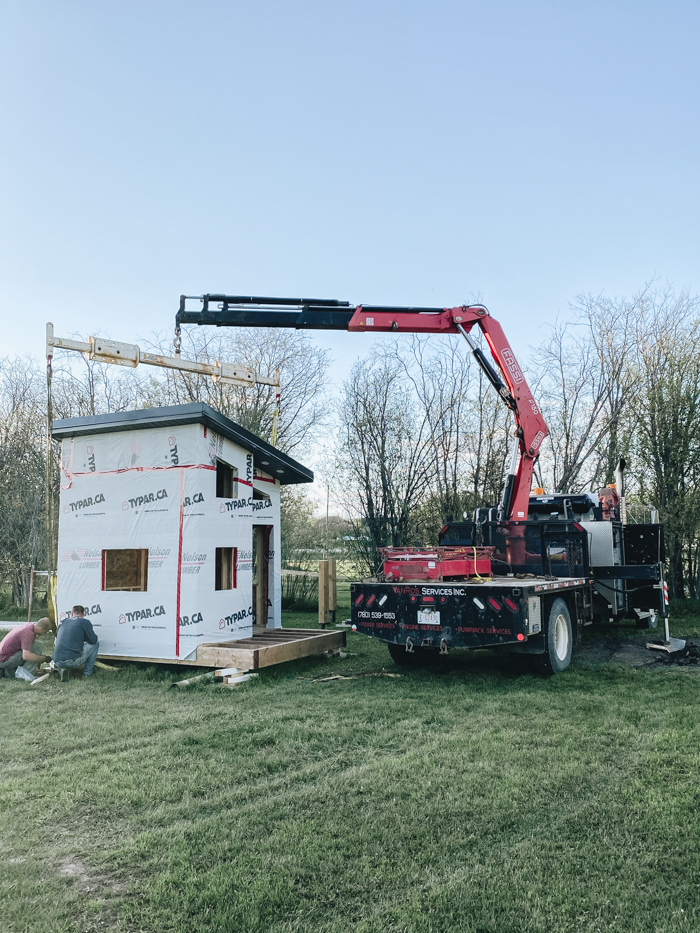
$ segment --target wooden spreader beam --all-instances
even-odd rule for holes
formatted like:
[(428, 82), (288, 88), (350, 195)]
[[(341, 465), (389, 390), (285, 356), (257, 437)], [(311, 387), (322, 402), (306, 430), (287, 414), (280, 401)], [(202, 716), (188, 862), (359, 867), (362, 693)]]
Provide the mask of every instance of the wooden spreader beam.
[(265, 667), (327, 652), (336, 652), (346, 645), (346, 633), (342, 630), (325, 631), (294, 629), (268, 629), (254, 627), (252, 637), (215, 643), (201, 644), (197, 647), (196, 660), (160, 659), (100, 654), (101, 659), (182, 665), (190, 667), (225, 668), (236, 668), (240, 671), (255, 671)]
[(280, 384), (279, 369), (272, 378), (257, 374), (247, 366), (217, 361), (210, 363), (186, 360), (181, 357), (178, 349), (175, 358), (143, 351), (137, 345), (124, 343), (92, 336), (88, 337), (87, 341), (80, 341), (70, 338), (59, 338), (54, 336), (53, 324), (49, 322), (46, 326), (46, 355), (50, 365), (53, 355), (54, 349), (68, 350), (82, 353), (87, 360), (136, 368), (140, 363), (194, 374), (207, 375), (216, 383), (245, 387), (250, 387), (256, 384), (266, 384), (279, 389)]

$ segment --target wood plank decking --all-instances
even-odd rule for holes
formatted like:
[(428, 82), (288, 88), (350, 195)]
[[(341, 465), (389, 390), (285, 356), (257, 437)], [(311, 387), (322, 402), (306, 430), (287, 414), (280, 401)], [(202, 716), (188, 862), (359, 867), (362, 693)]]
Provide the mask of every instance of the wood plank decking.
[(104, 659), (183, 665), (192, 667), (225, 668), (235, 667), (242, 671), (250, 671), (304, 657), (321, 654), (327, 651), (338, 651), (347, 644), (345, 630), (263, 629), (254, 628), (252, 637), (222, 642), (203, 644), (198, 645), (196, 660), (179, 660), (120, 656), (100, 653), (99, 658)]

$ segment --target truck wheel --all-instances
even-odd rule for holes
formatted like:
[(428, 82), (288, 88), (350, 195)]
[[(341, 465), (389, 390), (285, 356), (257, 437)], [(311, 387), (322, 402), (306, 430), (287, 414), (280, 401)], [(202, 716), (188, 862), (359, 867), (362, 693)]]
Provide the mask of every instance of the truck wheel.
[(551, 603), (546, 623), (545, 638), (545, 654), (535, 656), (536, 667), (541, 674), (553, 674), (561, 672), (569, 666), (571, 659), (573, 639), (572, 625), (568, 608), (563, 599), (557, 598)]
[(421, 668), (429, 665), (435, 662), (437, 652), (426, 649), (419, 646), (414, 647), (413, 652), (406, 652), (405, 645), (388, 642), (387, 645), (392, 660), (401, 667), (412, 668)]

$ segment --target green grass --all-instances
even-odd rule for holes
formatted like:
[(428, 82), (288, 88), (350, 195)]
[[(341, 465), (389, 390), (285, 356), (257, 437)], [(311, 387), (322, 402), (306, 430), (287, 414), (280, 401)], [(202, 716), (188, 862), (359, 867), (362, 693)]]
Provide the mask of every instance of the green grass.
[[(13, 605), (6, 606), (0, 610), (0, 621), (13, 622), (28, 622), (27, 618), (28, 612), (26, 608), (18, 608)], [(31, 621), (36, 622), (41, 618), (47, 616), (48, 612), (46, 606), (42, 608), (32, 608), (31, 617)]]
[[(9, 585), (0, 586), (0, 621), (18, 622), (27, 622), (28, 609), (15, 606), (12, 597), (12, 592)], [(45, 584), (46, 577), (36, 577), (31, 620), (35, 622), (48, 614)]]
[[(183, 671), (130, 665), (116, 675), (98, 670), (92, 680), (38, 685), (0, 680), (2, 719), (0, 930), (5, 933), (117, 930), (181, 933), (326, 931), (512, 933), (698, 931), (700, 921), (700, 678), (676, 668), (652, 672), (574, 667), (550, 680), (512, 673), (504, 656), (477, 651), (454, 660), (440, 673), (402, 672), (400, 678), (371, 677), (321, 683), (310, 681), (327, 673), (399, 673), (381, 643), (349, 633), (347, 657), (340, 661), (313, 659), (273, 668), (237, 690), (210, 685), (185, 691), (167, 689)], [(673, 634), (696, 634), (699, 620), (687, 619)], [(313, 616), (287, 616), (284, 623), (311, 627)]]

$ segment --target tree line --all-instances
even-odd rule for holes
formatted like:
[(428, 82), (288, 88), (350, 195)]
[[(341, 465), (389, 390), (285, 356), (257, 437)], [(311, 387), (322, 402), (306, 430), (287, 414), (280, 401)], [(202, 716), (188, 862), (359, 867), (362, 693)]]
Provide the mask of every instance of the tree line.
[[(329, 405), (328, 357), (306, 333), (287, 330), (191, 328), (183, 334), (183, 357), (244, 363), (265, 376), (280, 368), (283, 387), (277, 446), (307, 463), (315, 451), (321, 476), (350, 526), (349, 545), (359, 573), (374, 572), (379, 547), (435, 543), (441, 525), (483, 505), (498, 504), (512, 441), (513, 416), (498, 399), (460, 337), (388, 336), (368, 357), (358, 359), (333, 405)], [(700, 597), (700, 345), (699, 299), (689, 294), (650, 286), (631, 298), (581, 296), (572, 306), (570, 316), (551, 327), (538, 348), (513, 347), (551, 430), (534, 470), (537, 482), (550, 492), (593, 491), (614, 480), (615, 465), (622, 455), (628, 462), (627, 493), (631, 516), (643, 520), (653, 508), (665, 524), (670, 595)], [(46, 554), (46, 448), (47, 383), (43, 360), (17, 357), (0, 359), (0, 583), (11, 585), (14, 602), (26, 605), (29, 567), (55, 566), (55, 553)], [(261, 384), (246, 390), (214, 384), (208, 377), (164, 371), (144, 373), (64, 355), (55, 357), (52, 385), (53, 418), (62, 418), (203, 400), (252, 432), (270, 440), (275, 390)], [(286, 489), (283, 504), (283, 558), (319, 532), (311, 506), (301, 491)], [(56, 515), (58, 496), (57, 445), (53, 446), (48, 511)], [(150, 349), (170, 353), (166, 337), (155, 337)]]

